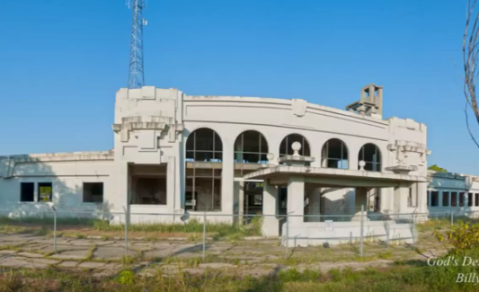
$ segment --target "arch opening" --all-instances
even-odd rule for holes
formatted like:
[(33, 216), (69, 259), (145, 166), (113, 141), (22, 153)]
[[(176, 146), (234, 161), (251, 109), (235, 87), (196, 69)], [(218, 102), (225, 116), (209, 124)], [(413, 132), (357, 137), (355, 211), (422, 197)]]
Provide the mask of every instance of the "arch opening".
[(267, 163), (268, 145), (264, 136), (260, 132), (252, 130), (250, 130), (242, 133), (238, 136), (235, 142), (234, 147), (235, 163)]
[[(371, 171), (381, 171), (381, 154), (378, 147), (372, 143), (368, 143), (368, 144), (363, 145), (359, 152), (358, 159), (358, 163), (363, 160), (365, 163), (364, 170)], [(358, 165), (358, 169), (360, 169), (359, 163)]]
[(206, 128), (201, 128), (192, 132), (187, 139), (185, 153), (186, 173), (185, 177), (186, 181), (185, 186), (185, 209), (196, 211), (221, 211), (221, 201), (222, 194), (221, 190), (222, 182), (222, 153), (223, 147), (222, 142), (219, 136), (214, 130)]
[(325, 168), (349, 169), (348, 152), (347, 147), (343, 141), (339, 139), (334, 138), (329, 140), (323, 145), (322, 152), (322, 157), (321, 166)]
[(301, 144), (301, 148), (299, 152), (300, 155), (305, 156), (309, 156), (311, 155), (309, 142), (307, 141), (305, 137), (299, 134), (290, 134), (283, 139), (280, 145), (280, 157), (282, 157), (288, 155), (292, 155), (294, 154), (294, 150), (292, 149), (292, 145), (294, 142), (298, 142)]

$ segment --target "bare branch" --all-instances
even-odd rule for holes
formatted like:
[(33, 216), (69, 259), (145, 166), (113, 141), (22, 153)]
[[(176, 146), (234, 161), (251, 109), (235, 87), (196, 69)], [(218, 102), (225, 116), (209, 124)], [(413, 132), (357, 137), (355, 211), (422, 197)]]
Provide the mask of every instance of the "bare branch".
[[(464, 81), (463, 93), (466, 100), (465, 114), (466, 120), (466, 124), (469, 134), (476, 145), (479, 149), (479, 144), (473, 134), (469, 124), (468, 113), (468, 106), (471, 108), (475, 116), (477, 122), (479, 125), (479, 111), (476, 93), (476, 80), (479, 75), (479, 71), (476, 66), (479, 61), (479, 12), (474, 12), (478, 0), (467, 0), (466, 20), (463, 37), (462, 51), (463, 53)], [(472, 27), (470, 26), (472, 21)]]
[(475, 138), (470, 128), (469, 122), (468, 121), (467, 104), (466, 102), (466, 106), (464, 111), (465, 113), (466, 123), (469, 134), (471, 137), (473, 141), (479, 149), (479, 144)]

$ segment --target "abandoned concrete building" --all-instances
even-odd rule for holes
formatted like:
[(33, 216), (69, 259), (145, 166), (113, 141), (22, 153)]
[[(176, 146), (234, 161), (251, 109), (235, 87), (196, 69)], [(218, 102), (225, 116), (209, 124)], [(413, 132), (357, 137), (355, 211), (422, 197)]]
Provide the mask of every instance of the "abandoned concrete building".
[[(362, 206), (370, 219), (375, 214), (389, 214), (428, 213), (428, 207), (475, 206), (479, 203), (479, 188), (467, 202), (468, 191), (460, 191), (467, 185), (453, 184), (446, 193), (433, 178), (455, 180), (427, 172), (426, 126), (410, 119), (391, 118), (383, 119), (382, 112), (383, 87), (372, 84), (360, 89), (360, 99), (341, 110), (309, 103), (305, 100), (226, 96), (190, 96), (176, 89), (164, 89), (148, 86), (137, 89), (122, 88), (116, 93), (115, 118), (112, 128), (114, 147), (111, 151), (20, 155), (0, 157), (0, 211), (9, 216), (30, 216), (53, 207), (70, 215), (76, 212), (129, 212), (131, 222), (180, 222), (181, 215), (187, 214), (192, 217), (208, 215), (207, 220), (229, 222), (244, 220), (251, 214), (263, 214), (263, 234), (269, 236), (281, 235), (285, 220), (283, 214), (289, 214), (288, 225), (299, 236), (312, 236), (326, 221), (356, 223)], [(454, 194), (455, 205), (445, 204), (446, 194)]]

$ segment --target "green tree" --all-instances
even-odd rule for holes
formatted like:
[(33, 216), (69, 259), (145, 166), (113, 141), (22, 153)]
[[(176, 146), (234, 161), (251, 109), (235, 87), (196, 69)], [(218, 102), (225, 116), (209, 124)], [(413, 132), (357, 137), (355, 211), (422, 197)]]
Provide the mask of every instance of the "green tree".
[(446, 173), (448, 171), (445, 169), (440, 167), (435, 164), (431, 166), (428, 169), (433, 171)]

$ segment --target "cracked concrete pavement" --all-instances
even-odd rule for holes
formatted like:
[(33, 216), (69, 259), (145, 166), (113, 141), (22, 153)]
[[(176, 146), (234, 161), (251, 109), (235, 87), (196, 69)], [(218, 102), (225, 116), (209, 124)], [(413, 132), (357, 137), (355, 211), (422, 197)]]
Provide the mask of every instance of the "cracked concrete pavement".
[(395, 259), (408, 260), (418, 260), (444, 253), (442, 249), (428, 248), (422, 255), (410, 248), (404, 247), (392, 247), (387, 250), (383, 247), (375, 246), (374, 248), (366, 246), (366, 256), (387, 252), (391, 254), (391, 258), (357, 262), (353, 260), (357, 257), (357, 252), (354, 247), (340, 247), (334, 248), (312, 247), (291, 249), (287, 250), (279, 245), (277, 239), (259, 239), (252, 241), (239, 241), (235, 242), (221, 241), (208, 241), (206, 248), (207, 262), (200, 261), (203, 251), (203, 246), (201, 242), (191, 242), (183, 240), (173, 240), (151, 241), (133, 239), (129, 241), (127, 255), (125, 248), (125, 243), (123, 239), (113, 240), (103, 240), (99, 238), (83, 238), (79, 239), (58, 237), (56, 241), (56, 252), (54, 248), (53, 239), (29, 234), (0, 234), (0, 267), (15, 268), (46, 268), (54, 266), (67, 269), (86, 269), (91, 271), (92, 275), (101, 277), (114, 275), (125, 268), (123, 260), (126, 254), (129, 261), (128, 266), (138, 273), (146, 276), (155, 275), (159, 270), (163, 274), (168, 275), (186, 272), (193, 274), (201, 273), (207, 270), (220, 270), (224, 273), (239, 274), (258, 276), (276, 273), (280, 270), (294, 267), (298, 269), (319, 269), (324, 272), (330, 269), (349, 267), (356, 269), (360, 269), (372, 266), (381, 267), (393, 264)]

